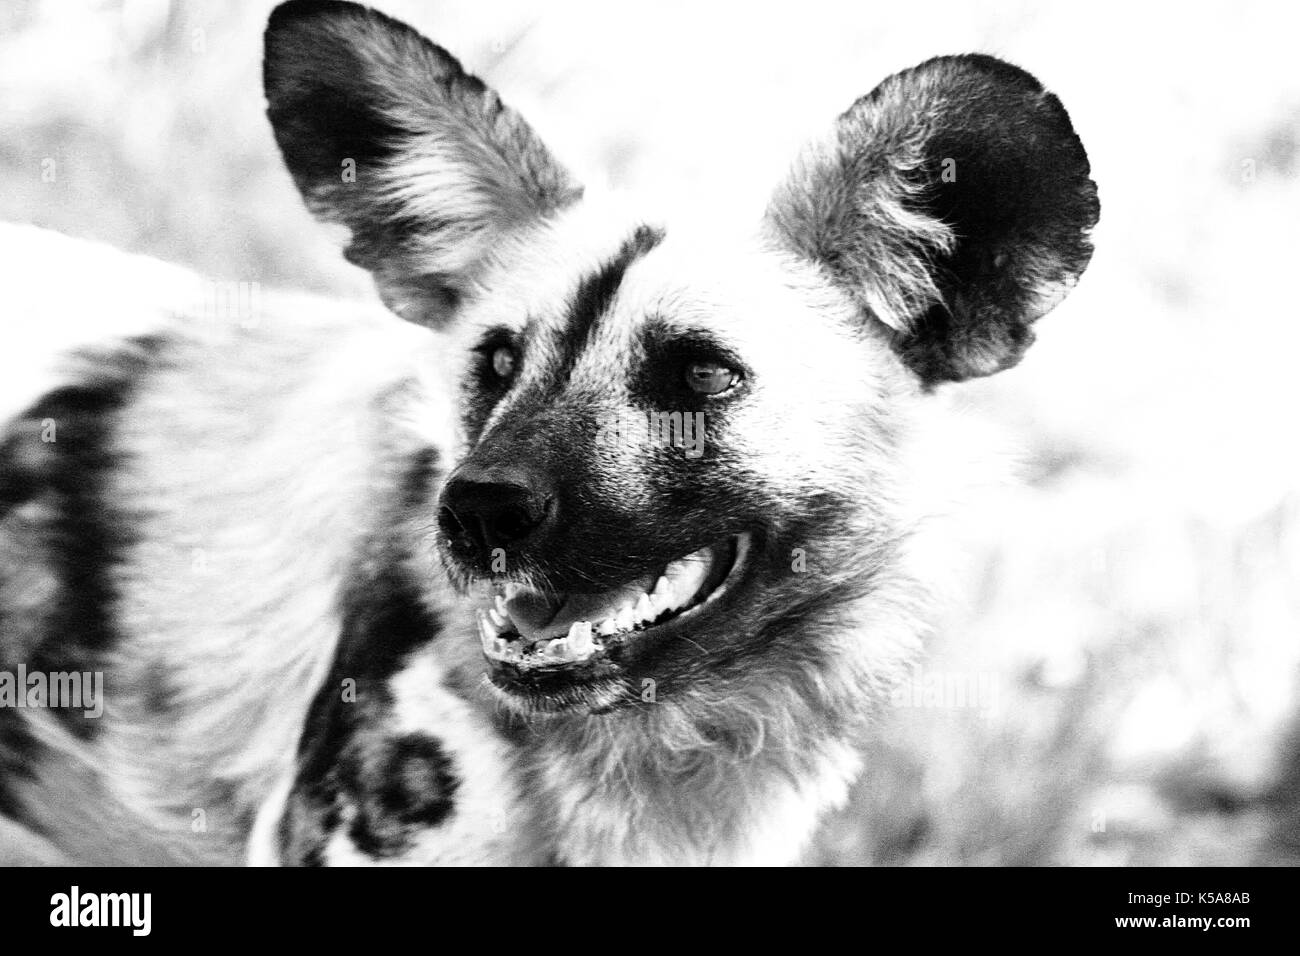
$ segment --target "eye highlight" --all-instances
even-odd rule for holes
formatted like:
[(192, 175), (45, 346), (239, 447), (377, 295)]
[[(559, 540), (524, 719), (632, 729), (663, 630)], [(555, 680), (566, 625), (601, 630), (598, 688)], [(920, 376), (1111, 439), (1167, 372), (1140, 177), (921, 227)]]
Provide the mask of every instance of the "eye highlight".
[(687, 364), (685, 376), (686, 383), (691, 390), (702, 395), (719, 395), (729, 390), (736, 384), (741, 376), (731, 368), (718, 362), (708, 361), (697, 361)]
[(490, 363), (493, 374), (500, 380), (508, 380), (514, 375), (518, 362), (515, 350), (509, 346), (498, 346), (490, 353)]

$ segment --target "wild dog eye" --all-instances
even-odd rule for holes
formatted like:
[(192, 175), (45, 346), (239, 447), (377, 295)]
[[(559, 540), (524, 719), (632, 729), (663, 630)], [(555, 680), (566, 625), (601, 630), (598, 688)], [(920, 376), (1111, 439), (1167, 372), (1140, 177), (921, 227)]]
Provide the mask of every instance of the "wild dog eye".
[(513, 348), (506, 346), (499, 346), (491, 352), (491, 365), (493, 373), (500, 379), (506, 380), (512, 377), (517, 365), (517, 357)]
[(705, 395), (718, 395), (733, 387), (739, 379), (739, 375), (730, 367), (714, 362), (691, 362), (686, 368), (686, 383), (694, 392)]

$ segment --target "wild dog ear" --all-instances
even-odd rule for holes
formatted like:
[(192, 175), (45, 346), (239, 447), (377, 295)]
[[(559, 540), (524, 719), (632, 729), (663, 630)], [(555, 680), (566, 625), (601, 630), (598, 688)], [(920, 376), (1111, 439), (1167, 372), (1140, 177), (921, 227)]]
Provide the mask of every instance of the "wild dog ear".
[(308, 0), (281, 4), (272, 12), (265, 36), (264, 82), (270, 121), (288, 167), (311, 209), (321, 218), (351, 228), (347, 259), (371, 271), (387, 305), (402, 317), (435, 326), (446, 318), (478, 261), (504, 231), (547, 214), (577, 199), (582, 191), (553, 159), (526, 123), (478, 79), (465, 73), (456, 59), (407, 26), (371, 9), (350, 3)]
[(987, 55), (938, 57), (889, 78), (840, 117), (829, 139), (810, 148), (774, 196), (765, 221), (787, 247), (820, 265), (870, 318), (887, 326), (898, 354), (927, 386), (991, 374), (1016, 364), (1033, 340), (1031, 324), (1061, 301), (1084, 270), (1093, 252), (1088, 233), (1098, 220), (1099, 206), (1087, 156), (1060, 101), (1027, 72)]

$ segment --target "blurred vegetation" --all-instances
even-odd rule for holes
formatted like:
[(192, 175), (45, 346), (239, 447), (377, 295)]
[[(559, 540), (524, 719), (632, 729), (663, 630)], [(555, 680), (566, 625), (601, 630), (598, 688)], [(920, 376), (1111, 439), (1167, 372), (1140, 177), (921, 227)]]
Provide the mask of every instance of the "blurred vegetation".
[[(964, 389), (955, 400), (1006, 431), (1023, 450), (1023, 484), (992, 496), (962, 528), (973, 559), (955, 583), (959, 595), (920, 674), (984, 680), (995, 692), (978, 706), (899, 706), (882, 722), (868, 774), (809, 854), (819, 863), (1293, 863), (1300, 852), (1300, 749), (1294, 721), (1300, 646), (1300, 465), (1295, 422), (1300, 325), (1289, 280), (1300, 241), (1300, 74), (1293, 69), (1297, 14), (1280, 3), (1156, 4), (1111, 11), (1066, 4), (659, 4), (629, 5), (411, 1), (377, 3), (447, 46), (520, 108), (563, 158), (590, 180), (755, 211), (795, 148), (886, 74), (937, 53), (981, 50), (1021, 63), (1062, 97), (1090, 153), (1104, 204), (1095, 260), (1074, 295), (1041, 326), (1039, 343), (1021, 368)], [(31, 222), (190, 265), (215, 277), (367, 295), (368, 284), (309, 218), (282, 168), (261, 111), (259, 44), (270, 2), (0, 0), (0, 219)]]

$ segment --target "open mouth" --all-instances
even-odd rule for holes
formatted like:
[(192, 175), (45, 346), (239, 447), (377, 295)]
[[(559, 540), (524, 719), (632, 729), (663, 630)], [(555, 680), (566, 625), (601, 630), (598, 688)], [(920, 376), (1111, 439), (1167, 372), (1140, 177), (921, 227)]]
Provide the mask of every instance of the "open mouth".
[(489, 606), (478, 609), (478, 620), (483, 652), (490, 662), (522, 671), (545, 669), (551, 671), (597, 662), (613, 650), (647, 638), (652, 632), (695, 616), (720, 597), (743, 570), (750, 543), (748, 534), (740, 534), (694, 552), (612, 589), (600, 592), (557, 594), (539, 591), (518, 583), (494, 584)]

